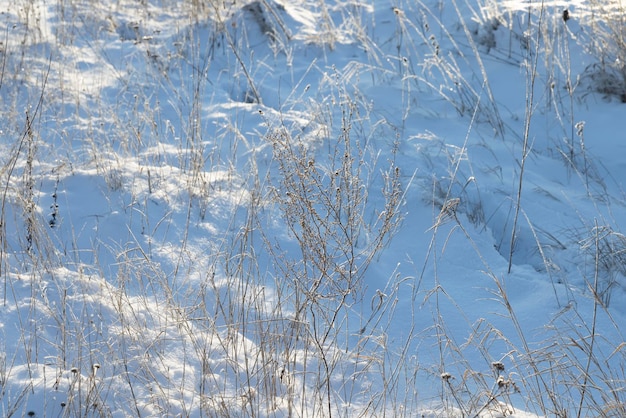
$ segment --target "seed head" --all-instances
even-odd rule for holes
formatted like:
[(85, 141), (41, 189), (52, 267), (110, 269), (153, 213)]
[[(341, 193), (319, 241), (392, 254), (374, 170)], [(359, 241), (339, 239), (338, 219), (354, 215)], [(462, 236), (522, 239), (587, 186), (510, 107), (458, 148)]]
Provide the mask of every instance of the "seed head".
[(505, 367), (503, 363), (499, 361), (494, 361), (496, 362), (492, 362), (492, 366), (495, 370), (500, 371), (504, 371), (505, 369)]
[(568, 9), (564, 9), (566, 10), (563, 10), (562, 15), (563, 21), (566, 22), (570, 19), (570, 14)]

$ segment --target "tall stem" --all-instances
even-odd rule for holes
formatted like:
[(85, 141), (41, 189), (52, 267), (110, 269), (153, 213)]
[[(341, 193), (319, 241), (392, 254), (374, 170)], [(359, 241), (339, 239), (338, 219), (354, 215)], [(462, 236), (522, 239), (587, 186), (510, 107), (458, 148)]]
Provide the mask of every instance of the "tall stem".
[[(508, 269), (509, 274), (512, 268), (512, 259), (517, 236), (516, 234), (521, 204), (525, 163), (530, 150), (529, 139), (530, 125), (534, 111), (534, 90), (539, 53), (539, 45), (544, 12), (544, 3), (542, 0), (539, 16), (539, 20), (537, 23), (537, 38), (535, 43), (534, 54), (528, 57), (526, 68), (527, 91), (526, 96), (526, 105), (524, 125), (522, 156), (520, 166), (520, 172), (516, 200), (515, 211), (511, 236)], [(528, 25), (531, 26), (530, 12), (529, 8), (529, 14)]]

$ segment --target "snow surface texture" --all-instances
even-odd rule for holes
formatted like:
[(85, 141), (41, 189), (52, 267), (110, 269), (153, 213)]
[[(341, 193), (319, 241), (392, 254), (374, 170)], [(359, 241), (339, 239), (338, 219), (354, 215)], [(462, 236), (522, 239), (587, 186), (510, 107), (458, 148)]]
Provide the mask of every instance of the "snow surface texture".
[(621, 180), (626, 175), (625, 86), (623, 11), (609, 2), (536, 2), (375, 0), (363, 1), (79, 1), (1, 0), (0, 148), (2, 199), (0, 226), (0, 416), (105, 416), (625, 416), (623, 328), (626, 281), (626, 238), (621, 231), (626, 209)]

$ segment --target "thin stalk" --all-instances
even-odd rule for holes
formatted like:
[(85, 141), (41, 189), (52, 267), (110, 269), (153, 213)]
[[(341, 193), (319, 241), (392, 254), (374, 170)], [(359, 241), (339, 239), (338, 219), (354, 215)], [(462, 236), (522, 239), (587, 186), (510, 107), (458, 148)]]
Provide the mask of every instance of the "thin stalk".
[(600, 258), (599, 239), (599, 228), (596, 219), (595, 224), (595, 261), (593, 290), (594, 300), (592, 326), (590, 338), (591, 338), (587, 360), (585, 368), (584, 377), (581, 388), (581, 395), (578, 410), (577, 417), (580, 418), (582, 412), (584, 401), (587, 391), (587, 385), (589, 378), (589, 372), (594, 349), (596, 333), (597, 315), (598, 307), (601, 302), (598, 293), (598, 276)]
[[(537, 37), (534, 52), (534, 57), (529, 57), (531, 61), (531, 66), (526, 65), (527, 77), (527, 97), (525, 115), (523, 141), (522, 156), (520, 166), (520, 172), (516, 200), (515, 211), (511, 236), (508, 267), (508, 273), (510, 274), (512, 267), (512, 260), (515, 243), (517, 226), (520, 212), (525, 164), (528, 155), (530, 151), (529, 137), (530, 125), (532, 119), (534, 102), (534, 89), (536, 77), (539, 53), (539, 46), (541, 30), (541, 26), (543, 21), (544, 11), (544, 3), (542, 0), (539, 16), (539, 20), (537, 24)], [(529, 26), (531, 23), (529, 16)]]

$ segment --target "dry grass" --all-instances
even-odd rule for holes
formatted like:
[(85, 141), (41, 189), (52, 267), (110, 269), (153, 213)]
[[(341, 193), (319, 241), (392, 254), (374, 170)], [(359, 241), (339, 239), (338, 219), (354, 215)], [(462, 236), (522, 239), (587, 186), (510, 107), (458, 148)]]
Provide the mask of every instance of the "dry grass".
[[(496, 141), (518, 141), (510, 149), (520, 164), (507, 221), (508, 269), (511, 273), (519, 226), (527, 224), (548, 273), (556, 270), (532, 220), (523, 213), (525, 164), (534, 154), (531, 132), (539, 107), (553, 113), (566, 140), (554, 145), (570, 173), (581, 179), (590, 197), (611, 198), (585, 148), (584, 128), (574, 116), (576, 84), (568, 48), (570, 31), (542, 9), (521, 28), (517, 14), (499, 12), (495, 3), (464, 17), (462, 5), (452, 2), (457, 32), (423, 3), (401, 2), (387, 12), (397, 28), (389, 39), (377, 40), (365, 7), (341, 5), (339, 14), (324, 1), (306, 4), (317, 19), (317, 37), (309, 33), (305, 45), (330, 55), (349, 40), (368, 50), (367, 64), (350, 63), (345, 69), (323, 69), (316, 61), (298, 75), (276, 109), (269, 108), (273, 93), (264, 88), (267, 62), (256, 60), (251, 45), (257, 35), (270, 46), (267, 60), (293, 56), (293, 41), (279, 4), (267, 1), (238, 4), (194, 1), (176, 5), (144, 2), (135, 9), (139, 22), (127, 21), (128, 10), (106, 11), (93, 2), (91, 15), (81, 5), (59, 2), (57, 13), (67, 21), (50, 42), (45, 10), (32, 0), (3, 18), (18, 22), (4, 34), (0, 87), (7, 123), (2, 130), (0, 238), (0, 270), (3, 308), (18, 320), (15, 329), (3, 329), (0, 383), (21, 378), (21, 391), (1, 393), (5, 416), (28, 414), (31, 399), (44, 399), (46, 410), (59, 416), (179, 415), (234, 416), (411, 416), (425, 404), (416, 389), (425, 375), (439, 384), (436, 415), (465, 416), (514, 413), (513, 404), (545, 416), (623, 415), (625, 371), (610, 365), (622, 364), (623, 344), (613, 345), (597, 327), (601, 317), (621, 332), (609, 309), (613, 290), (622, 285), (624, 236), (607, 221), (571, 231), (588, 263), (582, 275), (594, 309), (590, 316), (571, 301), (547, 325), (540, 343), (525, 328), (507, 292), (507, 279), (486, 261), (471, 229), (489, 223), (467, 141), (478, 124), (489, 125)], [(434, 210), (429, 249), (413, 278), (392, 268), (376, 290), (364, 287), (369, 273), (400, 227), (408, 191), (415, 189), (414, 172), (400, 162), (404, 129), (419, 104), (415, 93), (436, 91), (469, 125), (461, 147), (442, 146), (444, 175), (429, 176), (421, 193), (430, 199)], [(485, 273), (489, 300), (496, 303), (505, 325), (467, 317), (440, 276), (438, 261), (458, 231)], [(626, 84), (622, 13), (588, 21), (595, 40), (587, 51), (599, 60), (583, 74), (599, 92), (623, 99)], [(507, 62), (523, 62), (527, 87), (523, 134), (510, 132), (495, 98), (484, 59), (499, 54)], [(355, 81), (361, 77), (392, 84), (401, 90), (402, 115), (381, 116)], [(185, 19), (164, 44), (152, 16), (161, 12)], [(239, 109), (226, 118), (215, 85), (232, 82), (227, 101)], [(308, 94), (302, 80), (312, 71), (324, 72), (317, 96)], [(414, 353), (434, 338), (436, 361), (428, 363)], [(106, 43), (119, 40), (133, 66), (125, 67)], [(416, 311), (431, 307), (432, 323), (425, 329), (417, 329)], [(95, 81), (81, 89), (71, 82), (82, 67)], [(396, 321), (407, 321), (402, 341), (388, 341)], [(398, 318), (398, 300), (412, 299), (411, 318)], [(94, 55), (77, 61), (73, 48), (84, 41)], [(71, 192), (90, 183), (89, 203)], [(85, 220), (72, 217), (81, 204), (90, 205)], [(222, 60), (235, 71), (211, 73)], [(505, 30), (511, 43), (503, 48), (498, 41)], [(458, 335), (458, 317), (470, 333)], [(521, 53), (512, 52), (512, 43), (520, 43)], [(379, 45), (394, 46), (390, 55)]]

